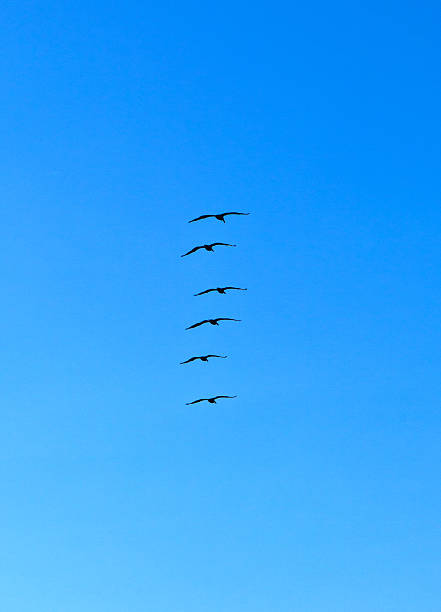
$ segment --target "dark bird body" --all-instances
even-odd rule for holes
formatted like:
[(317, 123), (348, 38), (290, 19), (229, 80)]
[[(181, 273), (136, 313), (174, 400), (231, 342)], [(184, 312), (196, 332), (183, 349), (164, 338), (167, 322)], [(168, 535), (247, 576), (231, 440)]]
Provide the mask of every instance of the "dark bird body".
[(211, 252), (215, 251), (213, 247), (220, 245), (225, 246), (236, 247), (237, 245), (225, 243), (218, 242), (216, 243), (208, 244), (197, 246), (192, 249), (188, 252), (180, 256), (184, 257), (197, 251), (197, 250), (204, 249), (207, 251)]
[(241, 320), (230, 318), (218, 317), (220, 318), (204, 320), (200, 322), (194, 324), (186, 328), (186, 330), (192, 329), (207, 323), (209, 323), (212, 325), (218, 325), (220, 320), (221, 321), (241, 321)]
[(207, 355), (201, 356), (197, 356), (193, 357), (183, 362), (180, 363), (182, 364), (186, 364), (194, 361), (199, 359), (200, 360), (207, 363), (209, 358), (227, 358), (227, 356), (223, 356), (211, 354)]
[(232, 399), (238, 397), (236, 396), (227, 396), (219, 395), (221, 396), (217, 396), (210, 398), (203, 398), (196, 400), (192, 402), (186, 403), (186, 405), (190, 405), (198, 403), (203, 401), (207, 401), (212, 404), (215, 404), (217, 399), (225, 398)]
[(202, 215), (196, 218), (189, 221), (189, 223), (209, 218), (214, 218), (225, 223), (225, 218), (223, 217), (230, 215), (239, 215), (243, 216), (248, 215), (251, 213), (231, 212), (227, 212), (223, 213), (217, 214), (212, 214)]
[(216, 291), (220, 294), (226, 294), (227, 289), (228, 290), (238, 290), (245, 291), (248, 289), (243, 288), (229, 286), (225, 287), (220, 287), (208, 289), (199, 293), (193, 295), (198, 296), (211, 292), (215, 292)]

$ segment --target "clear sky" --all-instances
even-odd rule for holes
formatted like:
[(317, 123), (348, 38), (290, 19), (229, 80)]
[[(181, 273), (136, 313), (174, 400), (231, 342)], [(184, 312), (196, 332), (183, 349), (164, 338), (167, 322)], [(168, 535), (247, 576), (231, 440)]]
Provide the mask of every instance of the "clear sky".
[[(3, 5), (1, 52), (1, 249), (2, 253), (0, 466), (2, 483), (0, 609), (13, 612), (440, 612), (440, 445), (441, 347), (440, 12), (438, 2), (192, 2), (18, 2)], [(251, 212), (251, 216), (187, 225), (192, 216), (228, 210)], [(179, 258), (187, 249), (207, 241), (234, 242), (238, 247)], [(241, 318), (243, 322), (185, 331), (186, 325), (214, 315)], [(246, 293), (192, 297), (192, 293), (221, 284), (249, 287)], [(179, 366), (182, 359), (207, 352), (226, 354), (229, 359)], [(216, 393), (240, 396), (215, 405), (184, 403)]]

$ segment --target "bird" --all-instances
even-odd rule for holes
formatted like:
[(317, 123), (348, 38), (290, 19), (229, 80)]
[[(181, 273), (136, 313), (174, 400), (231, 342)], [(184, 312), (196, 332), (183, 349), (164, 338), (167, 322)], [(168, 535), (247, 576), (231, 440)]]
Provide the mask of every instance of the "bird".
[(218, 317), (220, 318), (212, 319), (208, 319), (194, 324), (186, 328), (186, 330), (192, 329), (202, 325), (206, 323), (209, 323), (213, 325), (218, 325), (219, 320), (220, 321), (228, 321), (226, 320), (233, 321), (242, 321), (237, 319), (232, 318), (228, 318)]
[(215, 404), (217, 399), (224, 398), (232, 399), (238, 397), (236, 396), (228, 396), (221, 395), (210, 398), (203, 398), (196, 400), (192, 402), (186, 403), (186, 405), (190, 405), (198, 403), (203, 401), (207, 401), (212, 404)]
[(204, 249), (207, 251), (213, 252), (214, 251), (213, 247), (220, 245), (234, 247), (238, 246), (234, 244), (223, 243), (219, 242), (216, 242), (216, 243), (200, 245), (195, 247), (188, 252), (180, 256), (184, 257), (195, 252), (200, 249)]
[(225, 221), (224, 217), (228, 215), (238, 215), (245, 216), (243, 215), (248, 215), (251, 213), (233, 212), (226, 212), (224, 213), (216, 214), (212, 214), (202, 215), (196, 218), (189, 221), (188, 223), (190, 223), (208, 218), (216, 218), (216, 219), (225, 223)]
[(193, 295), (195, 296), (199, 296), (207, 293), (216, 291), (220, 294), (226, 294), (226, 290), (238, 290), (245, 291), (248, 289), (244, 288), (243, 288), (228, 286), (226, 287), (219, 287), (208, 289), (204, 291), (203, 291)]
[(214, 357), (219, 358), (227, 358), (227, 356), (223, 356), (211, 354), (207, 355), (201, 356), (196, 356), (188, 359), (188, 360), (179, 363), (184, 364), (186, 364), (190, 362), (192, 362), (198, 359), (199, 359), (204, 362), (208, 362), (208, 358)]

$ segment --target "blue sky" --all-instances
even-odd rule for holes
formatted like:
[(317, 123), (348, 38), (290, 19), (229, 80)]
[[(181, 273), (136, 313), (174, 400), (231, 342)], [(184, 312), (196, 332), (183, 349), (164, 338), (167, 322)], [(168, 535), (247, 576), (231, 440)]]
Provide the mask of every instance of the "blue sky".
[[(0, 310), (2, 324), (0, 460), (3, 498), (0, 511), (2, 550), (0, 585), (2, 608), (10, 612), (268, 612), (438, 612), (440, 603), (439, 565), (440, 285), (440, 13), (436, 2), (193, 3), (25, 2), (8, 3), (3, 10), (1, 51), (2, 295)], [(206, 241), (234, 242), (239, 247), (180, 259), (180, 253)], [(227, 210), (252, 212), (249, 217), (187, 225), (192, 216)], [(244, 322), (185, 332), (186, 325), (210, 316), (237, 317)], [(246, 286), (248, 293), (192, 297), (192, 293), (220, 284)], [(209, 351), (229, 355), (228, 360), (177, 366), (184, 358)], [(184, 402), (213, 394), (239, 395), (235, 401), (186, 407)]]

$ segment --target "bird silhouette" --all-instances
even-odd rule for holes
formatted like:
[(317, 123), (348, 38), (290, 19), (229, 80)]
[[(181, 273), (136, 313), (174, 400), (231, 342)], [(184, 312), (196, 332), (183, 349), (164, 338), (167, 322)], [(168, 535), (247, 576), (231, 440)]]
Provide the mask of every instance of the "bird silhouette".
[(212, 214), (202, 215), (196, 218), (189, 221), (189, 223), (190, 223), (208, 218), (214, 218), (225, 223), (225, 221), (224, 217), (228, 215), (238, 215), (245, 216), (243, 215), (248, 215), (251, 213), (233, 212), (227, 212), (223, 213), (217, 214)]
[(203, 401), (207, 401), (212, 404), (215, 404), (217, 399), (225, 398), (232, 399), (238, 397), (236, 396), (228, 396), (221, 395), (210, 398), (203, 398), (196, 400), (192, 402), (186, 403), (186, 405), (190, 405), (198, 403)]
[(226, 286), (228, 287), (223, 287), (211, 288), (193, 295), (195, 296), (199, 296), (207, 293), (216, 291), (220, 294), (226, 294), (227, 289), (228, 290), (239, 290), (244, 291), (248, 289), (230, 286)]
[(180, 256), (184, 257), (195, 252), (200, 249), (204, 249), (207, 251), (213, 252), (214, 251), (213, 247), (220, 245), (225, 246), (235, 247), (238, 245), (225, 243), (217, 242), (216, 243), (200, 245), (195, 247), (188, 252)]
[(194, 361), (199, 359), (200, 360), (204, 362), (208, 362), (208, 359), (216, 357), (217, 358), (227, 358), (227, 356), (223, 356), (211, 354), (207, 355), (201, 356), (196, 356), (188, 359), (188, 360), (179, 363), (184, 364), (186, 364)]
[(194, 324), (186, 328), (186, 330), (192, 329), (207, 323), (209, 323), (213, 325), (218, 325), (219, 323), (217, 322), (222, 321), (241, 321), (241, 320), (230, 318), (218, 317), (220, 318), (212, 319), (208, 319)]

